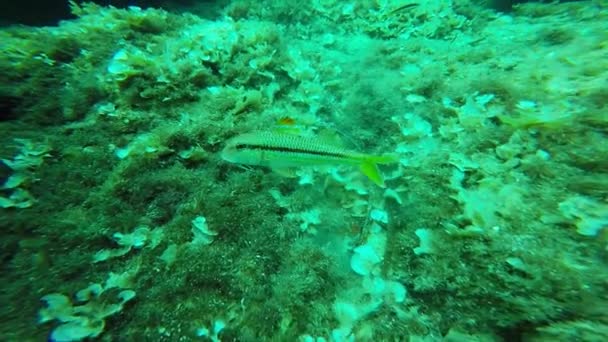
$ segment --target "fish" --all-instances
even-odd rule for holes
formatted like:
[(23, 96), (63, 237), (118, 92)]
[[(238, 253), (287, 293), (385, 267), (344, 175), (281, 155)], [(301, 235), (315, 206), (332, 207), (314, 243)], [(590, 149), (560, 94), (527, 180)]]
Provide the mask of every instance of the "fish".
[(402, 10), (409, 9), (410, 9), (419, 5), (420, 4), (415, 3), (412, 3), (408, 4), (402, 5), (392, 10), (389, 14), (394, 14)]
[(389, 164), (399, 161), (395, 155), (373, 155), (350, 150), (343, 148), (338, 144), (313, 136), (290, 134), (278, 131), (260, 131), (241, 134), (228, 140), (221, 153), (222, 160), (232, 163), (245, 165), (266, 167), (283, 174), (288, 170), (313, 166), (333, 166), (342, 165), (355, 166), (374, 183), (381, 187), (385, 187), (384, 179), (378, 168), (377, 164)]
[(291, 117), (287, 116), (283, 116), (285, 117), (281, 117), (277, 122), (278, 125), (289, 126), (293, 126), (296, 124), (296, 120)]

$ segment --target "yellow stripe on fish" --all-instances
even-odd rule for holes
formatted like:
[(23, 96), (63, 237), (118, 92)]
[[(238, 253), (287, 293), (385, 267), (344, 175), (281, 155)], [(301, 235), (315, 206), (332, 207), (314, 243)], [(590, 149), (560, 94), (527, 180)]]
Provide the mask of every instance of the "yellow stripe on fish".
[(311, 166), (334, 165), (347, 165), (358, 166), (365, 175), (377, 185), (384, 187), (384, 180), (376, 165), (397, 162), (396, 157), (387, 155), (377, 156), (347, 150), (318, 138), (274, 132), (253, 132), (237, 136), (229, 140), (221, 154), (223, 159), (233, 163), (268, 167), (276, 171)]

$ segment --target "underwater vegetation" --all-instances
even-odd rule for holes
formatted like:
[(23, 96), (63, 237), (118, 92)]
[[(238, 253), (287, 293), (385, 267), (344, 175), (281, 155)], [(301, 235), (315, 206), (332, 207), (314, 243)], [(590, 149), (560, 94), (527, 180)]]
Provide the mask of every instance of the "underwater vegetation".
[(0, 29), (0, 215), (2, 271), (0, 341), (489, 341), (608, 341), (608, 87), (608, 1), (530, 2), (514, 5), (508, 13), (497, 12), (484, 1), (264, 1), (236, 0), (225, 3), (216, 17), (193, 4), (189, 12), (69, 2), (74, 18), (48, 27), (11, 26)]

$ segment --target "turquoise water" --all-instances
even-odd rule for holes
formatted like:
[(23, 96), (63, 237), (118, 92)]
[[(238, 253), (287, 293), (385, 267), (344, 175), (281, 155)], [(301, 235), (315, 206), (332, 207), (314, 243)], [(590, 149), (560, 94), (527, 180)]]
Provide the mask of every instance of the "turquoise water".
[(512, 7), (478, 1), (261, 1), (238, 1), (145, 8), (70, 4), (74, 18), (47, 27), (7, 26), (0, 29), (0, 112), (0, 215), (2, 270), (0, 340), (5, 341), (581, 341), (608, 341), (608, 238), (608, 114), (608, 2), (523, 3)]

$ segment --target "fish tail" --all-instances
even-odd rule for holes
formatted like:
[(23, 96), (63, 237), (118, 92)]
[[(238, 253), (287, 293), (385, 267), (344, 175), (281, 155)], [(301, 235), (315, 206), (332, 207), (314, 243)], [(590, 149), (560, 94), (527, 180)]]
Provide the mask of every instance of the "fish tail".
[(360, 171), (365, 175), (373, 182), (377, 185), (383, 188), (385, 187), (384, 179), (377, 165), (380, 164), (388, 164), (393, 163), (398, 161), (397, 157), (393, 155), (384, 155), (380, 156), (365, 156), (362, 160), (360, 167)]

